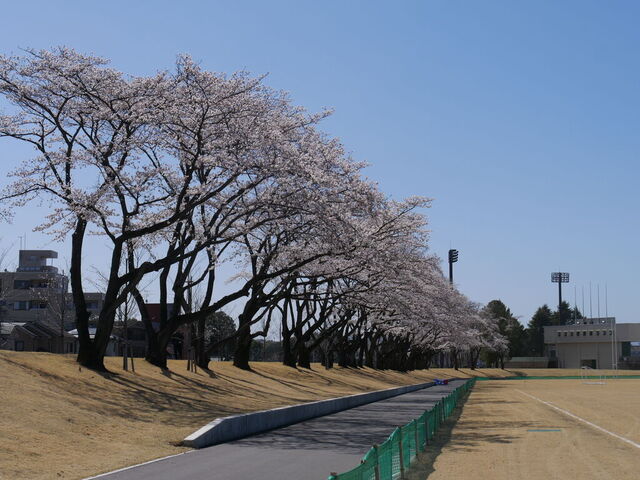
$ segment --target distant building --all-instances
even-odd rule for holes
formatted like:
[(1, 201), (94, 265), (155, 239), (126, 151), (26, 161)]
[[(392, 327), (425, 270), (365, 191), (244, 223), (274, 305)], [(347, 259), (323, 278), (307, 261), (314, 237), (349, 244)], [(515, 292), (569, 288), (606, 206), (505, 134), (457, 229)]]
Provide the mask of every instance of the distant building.
[(30, 321), (28, 322), (4, 322), (0, 324), (0, 349), (19, 351), (39, 351), (63, 353), (77, 353), (77, 343), (75, 337), (67, 332), (63, 332), (62, 337), (59, 331), (41, 323)]
[(147, 347), (147, 334), (143, 322), (139, 321), (133, 321), (130, 318), (127, 325), (126, 334), (123, 322), (116, 322), (113, 331), (113, 336), (116, 340), (116, 355), (123, 356), (127, 344), (129, 349), (128, 355), (134, 357), (143, 357), (146, 355)]
[[(85, 292), (85, 301), (87, 310), (91, 316), (89, 322), (92, 326), (95, 323), (104, 303), (105, 294), (98, 292)], [(68, 328), (75, 328), (75, 307), (72, 293), (66, 293), (66, 307), (65, 326)]]
[[(111, 335), (105, 351), (105, 356), (113, 356), (117, 355), (117, 338), (113, 335)], [(77, 329), (74, 329), (68, 332), (74, 339), (76, 351), (79, 346), (79, 339), (78, 341), (79, 334)], [(92, 340), (94, 338), (97, 330), (97, 328), (93, 327), (89, 327), (89, 335)]]
[(505, 361), (505, 368), (548, 368), (549, 364), (549, 359), (546, 357), (511, 357), (510, 359)]
[[(51, 250), (20, 250), (18, 267), (15, 272), (5, 271), (0, 273), (0, 322), (2, 332), (0, 338), (0, 348), (13, 350), (36, 351), (46, 351), (56, 353), (75, 353), (77, 349), (77, 340), (66, 331), (74, 327), (75, 313), (72, 298), (68, 291), (69, 281), (66, 275), (59, 273), (58, 268), (50, 264), (52, 260), (58, 258), (58, 253)], [(89, 292), (85, 294), (89, 313), (96, 315), (100, 312), (104, 298), (104, 294)]]
[(0, 296), (4, 308), (2, 321), (17, 322), (30, 322), (43, 323), (59, 329), (64, 329), (63, 323), (66, 307), (66, 295), (68, 284), (68, 280), (66, 276), (59, 273), (57, 268), (48, 264), (47, 260), (58, 258), (57, 252), (49, 250), (19, 250), (19, 265), (15, 272), (0, 272)]
[(592, 368), (605, 369), (611, 369), (616, 363), (618, 367), (634, 367), (636, 360), (640, 361), (640, 324), (628, 323), (616, 324), (614, 316), (605, 318), (596, 318), (582, 319), (571, 325), (545, 326), (544, 331), (545, 349), (550, 362), (556, 362), (559, 368), (580, 368), (584, 366)]
[[(189, 326), (183, 325), (174, 333), (167, 345), (167, 353), (169, 358), (186, 359), (187, 350), (184, 346), (185, 335)], [(146, 309), (148, 317), (154, 330), (159, 331), (161, 323), (161, 305), (158, 303), (146, 303)], [(167, 306), (167, 314), (170, 318), (174, 312), (174, 305), (170, 302)]]

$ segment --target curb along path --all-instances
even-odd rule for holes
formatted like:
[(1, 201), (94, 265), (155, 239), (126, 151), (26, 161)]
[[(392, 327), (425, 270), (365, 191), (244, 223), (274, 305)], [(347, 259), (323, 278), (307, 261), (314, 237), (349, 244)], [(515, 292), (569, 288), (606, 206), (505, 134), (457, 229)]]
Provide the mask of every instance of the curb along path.
[(333, 471), (341, 472), (353, 468), (372, 445), (384, 442), (393, 430), (419, 416), (465, 382), (457, 380), (445, 385), (435, 386), (372, 403), (239, 440), (189, 452), (132, 468), (95, 477), (106, 480), (172, 480), (176, 479), (195, 480), (252, 480), (258, 478), (262, 480), (324, 480)]

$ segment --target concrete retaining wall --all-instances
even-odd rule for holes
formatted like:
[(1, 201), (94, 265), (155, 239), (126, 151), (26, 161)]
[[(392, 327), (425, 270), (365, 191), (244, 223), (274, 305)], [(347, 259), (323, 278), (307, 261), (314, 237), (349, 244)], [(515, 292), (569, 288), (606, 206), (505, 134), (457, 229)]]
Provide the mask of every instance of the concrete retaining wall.
[(197, 448), (201, 448), (234, 440), (258, 433), (289, 425), (313, 418), (330, 414), (425, 388), (434, 385), (433, 381), (414, 385), (405, 386), (325, 400), (238, 415), (218, 418), (193, 433), (183, 440), (183, 445)]

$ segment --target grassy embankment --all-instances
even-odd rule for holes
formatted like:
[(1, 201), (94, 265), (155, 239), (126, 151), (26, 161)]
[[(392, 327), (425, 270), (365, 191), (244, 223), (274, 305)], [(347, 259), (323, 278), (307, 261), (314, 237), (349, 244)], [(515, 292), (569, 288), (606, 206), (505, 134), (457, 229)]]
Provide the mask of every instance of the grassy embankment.
[[(38, 353), (24, 353), (1, 351), (0, 358), (0, 397), (2, 405), (0, 420), (0, 479), (36, 479), (63, 478), (74, 479), (187, 450), (179, 445), (180, 441), (199, 427), (217, 417), (427, 381), (433, 378), (470, 375), (499, 377), (528, 373), (493, 369), (467, 370), (437, 369), (407, 373), (361, 369), (325, 369), (316, 364), (311, 371), (291, 369), (276, 363), (254, 363), (252, 372), (242, 371), (225, 362), (212, 363), (213, 372), (187, 372), (185, 361), (169, 361), (169, 372), (164, 372), (140, 360), (136, 360), (136, 373), (121, 371), (121, 358), (107, 358), (106, 365), (113, 373), (102, 374), (79, 368), (73, 357)], [(572, 375), (569, 371), (555, 370), (559, 374)], [(543, 374), (533, 369), (531, 375)]]

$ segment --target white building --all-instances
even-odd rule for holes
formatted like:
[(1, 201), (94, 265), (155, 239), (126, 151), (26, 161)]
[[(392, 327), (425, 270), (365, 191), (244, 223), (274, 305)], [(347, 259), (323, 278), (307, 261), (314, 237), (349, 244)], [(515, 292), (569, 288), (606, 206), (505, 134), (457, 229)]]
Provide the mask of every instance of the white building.
[(556, 359), (558, 368), (579, 368), (583, 366), (601, 369), (611, 369), (615, 365), (621, 368), (632, 366), (640, 359), (640, 323), (628, 323), (616, 324), (614, 316), (605, 318), (592, 318), (578, 320), (574, 325), (544, 326), (544, 339), (546, 352), (551, 361)]

